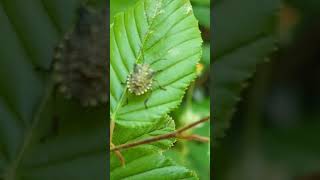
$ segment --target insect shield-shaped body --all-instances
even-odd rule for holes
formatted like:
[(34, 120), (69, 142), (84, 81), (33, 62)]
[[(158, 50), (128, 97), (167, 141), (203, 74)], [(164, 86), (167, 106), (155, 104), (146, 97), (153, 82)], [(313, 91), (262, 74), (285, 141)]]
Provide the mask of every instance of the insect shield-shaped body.
[(155, 71), (151, 69), (150, 65), (145, 63), (143, 64), (136, 64), (134, 65), (134, 69), (132, 73), (128, 75), (127, 82), (127, 87), (130, 93), (131, 93), (138, 96), (145, 94), (147, 91), (152, 89), (153, 79), (155, 72)]

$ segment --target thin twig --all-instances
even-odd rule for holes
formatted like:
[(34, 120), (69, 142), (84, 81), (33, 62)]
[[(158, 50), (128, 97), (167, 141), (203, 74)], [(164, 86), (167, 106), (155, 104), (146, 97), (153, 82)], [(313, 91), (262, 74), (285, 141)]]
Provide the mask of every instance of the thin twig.
[(171, 133), (161, 135), (150, 138), (143, 140), (135, 142), (124, 144), (118, 146), (112, 147), (110, 149), (111, 152), (125, 149), (130, 148), (141, 145), (146, 144), (152, 143), (158, 141), (165, 139), (176, 138), (188, 139), (197, 140), (204, 142), (208, 142), (209, 140), (204, 137), (203, 137), (196, 135), (186, 136), (182, 136), (182, 133), (196, 126), (209, 120), (210, 118), (211, 117), (207, 117), (200, 120), (190, 124), (175, 131)]
[[(112, 143), (112, 141), (113, 133), (115, 125), (114, 119), (113, 121), (111, 118), (110, 129), (110, 147), (112, 148), (116, 146)], [(120, 161), (122, 166), (126, 165), (125, 164), (125, 160), (120, 151), (116, 150), (115, 153), (118, 158)]]
[(210, 138), (201, 136), (199, 135), (194, 134), (192, 135), (188, 135), (186, 136), (182, 135), (177, 137), (177, 138), (191, 141), (197, 141), (201, 142), (206, 143), (210, 142)]
[[(121, 153), (120, 151), (116, 150), (115, 153), (118, 158), (120, 161), (122, 166), (126, 165), (125, 164), (125, 159)], [(111, 142), (110, 144), (111, 148), (115, 147), (115, 145)]]

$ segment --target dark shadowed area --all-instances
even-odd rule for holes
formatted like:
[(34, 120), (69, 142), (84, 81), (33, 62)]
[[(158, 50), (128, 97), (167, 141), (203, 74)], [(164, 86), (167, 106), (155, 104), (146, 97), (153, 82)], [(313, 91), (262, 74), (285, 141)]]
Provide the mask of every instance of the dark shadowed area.
[(260, 63), (257, 67), (255, 75), (249, 79), (247, 88), (241, 94), (241, 101), (237, 104), (235, 113), (230, 123), (230, 127), (216, 140), (214, 150), (214, 164), (215, 180), (265, 180), (269, 179), (276, 180), (319, 180), (320, 168), (320, 87), (320, 21), (320, 2), (316, 0), (301, 1), (297, 0), (287, 0), (282, 3), (279, 15), (278, 42), (278, 50), (273, 53), (267, 63)]

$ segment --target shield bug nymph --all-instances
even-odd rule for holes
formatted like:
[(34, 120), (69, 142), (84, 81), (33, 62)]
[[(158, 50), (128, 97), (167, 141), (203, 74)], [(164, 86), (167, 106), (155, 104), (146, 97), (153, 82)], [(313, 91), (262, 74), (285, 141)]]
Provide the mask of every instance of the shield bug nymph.
[[(154, 71), (151, 67), (152, 64), (148, 64), (143, 62), (141, 63), (135, 63), (134, 65), (133, 72), (130, 73), (127, 78), (126, 83), (127, 88), (130, 93), (136, 95), (136, 96), (140, 96), (152, 90), (153, 82), (157, 82), (155, 78), (155, 76), (159, 71)], [(147, 105), (147, 101), (149, 100), (149, 96), (144, 102), (146, 108), (148, 108)], [(141, 49), (142, 59), (144, 61), (143, 49)], [(159, 85), (157, 86), (162, 90), (166, 90), (165, 88)], [(127, 98), (127, 102), (128, 104), (128, 100)]]
[(143, 63), (145, 64), (136, 64), (135, 63), (134, 68), (132, 73), (128, 75), (127, 80), (127, 87), (130, 93), (131, 93), (138, 96), (142, 95), (152, 89), (153, 80), (155, 72), (150, 66), (151, 65), (147, 64)]

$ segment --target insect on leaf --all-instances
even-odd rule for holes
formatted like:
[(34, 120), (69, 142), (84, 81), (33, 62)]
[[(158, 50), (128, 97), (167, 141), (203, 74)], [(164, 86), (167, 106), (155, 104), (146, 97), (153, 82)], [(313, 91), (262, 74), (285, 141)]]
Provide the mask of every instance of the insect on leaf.
[[(110, 30), (110, 40), (111, 44), (110, 55), (110, 105), (111, 119), (115, 121), (115, 126), (113, 138), (113, 144), (129, 143), (174, 131), (174, 122), (167, 114), (181, 103), (185, 91), (196, 76), (195, 67), (201, 57), (201, 47), (202, 41), (197, 21), (193, 14), (190, 2), (186, 0), (141, 0), (132, 8), (127, 9), (124, 13), (117, 14), (113, 19)], [(174, 140), (170, 139), (121, 151), (126, 163), (123, 168), (115, 155), (111, 152), (111, 165), (110, 169), (111, 179), (160, 179), (164, 177), (168, 179), (196, 179), (196, 175), (185, 167), (179, 166), (161, 154), (162, 151), (171, 147)], [(152, 88), (143, 93), (136, 86), (142, 83), (147, 87), (151, 84)], [(128, 88), (133, 88), (137, 93), (129, 91)], [(148, 74), (144, 76), (139, 70)], [(148, 67), (147, 70), (141, 67)], [(138, 66), (144, 64), (147, 66)], [(148, 108), (146, 108), (146, 100)]]
[[(188, 86), (196, 78), (195, 66), (201, 57), (201, 47), (202, 41), (197, 21), (193, 14), (190, 2), (186, 0), (161, 0), (157, 1), (149, 0), (139, 1), (133, 8), (127, 9), (124, 13), (120, 13), (115, 16), (110, 29), (110, 41), (111, 45), (110, 54), (110, 107), (111, 117), (116, 123), (113, 142), (116, 144), (122, 144), (135, 137), (142, 135), (155, 125), (161, 118), (179, 105)], [(156, 73), (153, 78), (152, 89), (144, 94), (139, 96), (129, 93), (125, 83), (129, 74), (133, 72), (134, 65), (138, 63), (147, 63)], [(145, 104), (146, 99), (148, 101), (146, 109)]]

